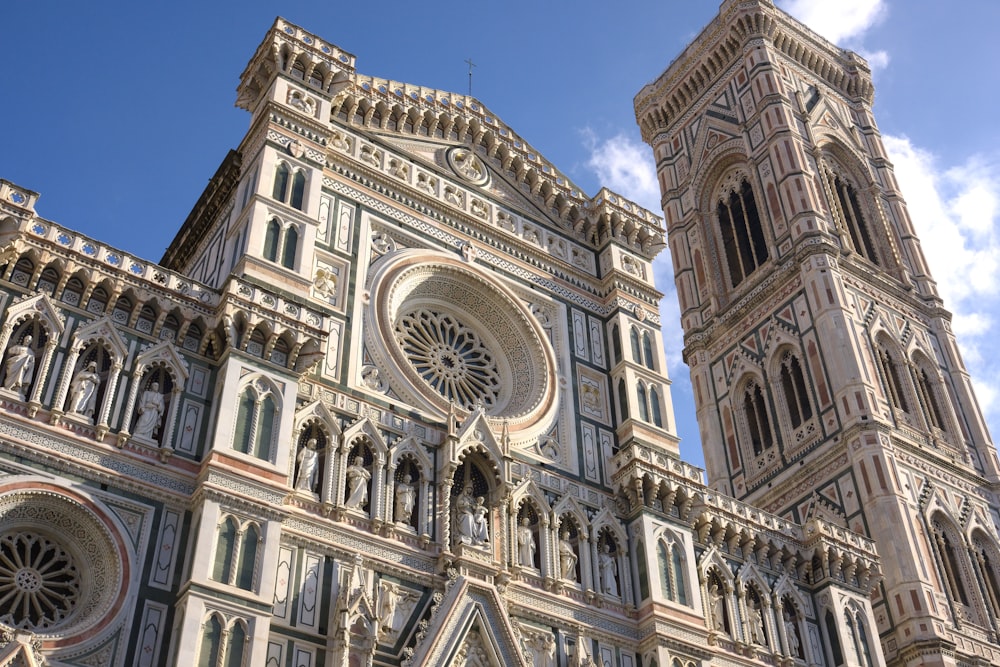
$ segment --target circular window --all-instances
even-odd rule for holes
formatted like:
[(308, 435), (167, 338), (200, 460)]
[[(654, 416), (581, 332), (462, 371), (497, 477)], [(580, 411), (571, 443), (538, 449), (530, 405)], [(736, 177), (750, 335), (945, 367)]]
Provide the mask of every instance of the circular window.
[(484, 272), (454, 256), (410, 249), (388, 256), (372, 275), (368, 314), (370, 325), (365, 327), (367, 346), (385, 373), (392, 388), (414, 404), (447, 414), (454, 406), (467, 412), (481, 405), (488, 416), (507, 421), (511, 432), (545, 421), (556, 409), (556, 386), (554, 354), (543, 330), (517, 297)]
[(454, 316), (425, 309), (420, 309), (400, 316), (396, 328), (397, 341), (413, 367), (426, 383), (447, 399), (469, 410), (479, 404), (492, 409), (500, 395), (501, 381), (493, 355), (473, 329), (463, 324)]
[(20, 629), (39, 631), (56, 625), (74, 610), (78, 602), (80, 590), (80, 576), (73, 558), (59, 544), (32, 532), (19, 532), (0, 535), (0, 600), (4, 600), (8, 610), (8, 623)]
[(56, 638), (66, 640), (109, 620), (109, 613), (124, 593), (127, 568), (120, 547), (103, 520), (73, 499), (58, 492), (35, 489), (18, 489), (0, 495), (0, 623), (37, 634), (43, 639)]

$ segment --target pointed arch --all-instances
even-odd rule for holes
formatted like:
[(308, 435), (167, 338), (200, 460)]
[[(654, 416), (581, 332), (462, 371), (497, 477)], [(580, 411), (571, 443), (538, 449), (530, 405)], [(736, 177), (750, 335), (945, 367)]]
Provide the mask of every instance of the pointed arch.
[(269, 379), (261, 375), (255, 375), (245, 380), (243, 387), (238, 392), (236, 421), (234, 427), (233, 448), (237, 451), (262, 459), (272, 461), (275, 452), (278, 428), (280, 423), (280, 413), (282, 408), (280, 391)]

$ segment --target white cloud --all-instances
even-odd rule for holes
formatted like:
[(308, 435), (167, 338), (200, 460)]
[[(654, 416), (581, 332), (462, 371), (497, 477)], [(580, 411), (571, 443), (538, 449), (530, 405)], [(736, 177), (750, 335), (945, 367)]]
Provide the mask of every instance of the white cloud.
[(660, 214), (660, 195), (650, 148), (631, 136), (621, 132), (607, 140), (599, 140), (595, 132), (590, 129), (583, 130), (584, 140), (590, 153), (587, 165), (597, 176), (600, 184), (655, 213)]
[(838, 46), (853, 49), (866, 59), (873, 70), (885, 69), (891, 59), (885, 50), (871, 51), (860, 46), (861, 39), (868, 30), (882, 22), (888, 16), (888, 6), (885, 0), (779, 0), (780, 7), (813, 30)]
[[(931, 272), (935, 278), (946, 307), (954, 313), (952, 327), (961, 344), (963, 356), (973, 378), (980, 405), (988, 418), (1000, 419), (1000, 379), (1000, 359), (994, 359), (995, 340), (1000, 336), (1000, 169), (992, 161), (977, 155), (960, 165), (942, 169), (933, 155), (918, 147), (905, 137), (883, 136), (884, 141)], [(590, 155), (587, 164), (602, 184), (654, 212), (659, 212), (659, 192), (650, 150), (637, 139), (623, 132), (603, 141), (590, 129), (583, 133)], [(682, 362), (683, 341), (678, 328), (679, 314), (668, 249), (653, 262), (655, 283), (666, 295), (661, 304), (669, 372), (673, 378), (686, 380), (687, 371)]]
[[(624, 133), (620, 133), (606, 140), (600, 140), (592, 129), (583, 130), (584, 140), (590, 154), (587, 165), (596, 175), (599, 183), (662, 217), (659, 188), (651, 150), (639, 140)], [(674, 285), (672, 263), (669, 248), (665, 248), (653, 262), (655, 284), (665, 295), (660, 304), (669, 374), (674, 378), (686, 378), (689, 372), (682, 360), (683, 341), (679, 325), (680, 313)]]
[(888, 13), (888, 8), (885, 0), (778, 0), (781, 8), (822, 36), (834, 43), (840, 45), (857, 42), (865, 32), (885, 19)]
[(934, 155), (916, 146), (906, 137), (883, 136), (883, 140), (925, 256), (946, 308), (954, 313), (952, 328), (960, 343), (964, 359), (973, 378), (979, 404), (988, 418), (1000, 419), (1000, 363), (994, 353), (1000, 328), (997, 318), (1000, 311), (1000, 179), (995, 162), (982, 156), (974, 156), (957, 166), (942, 169)]

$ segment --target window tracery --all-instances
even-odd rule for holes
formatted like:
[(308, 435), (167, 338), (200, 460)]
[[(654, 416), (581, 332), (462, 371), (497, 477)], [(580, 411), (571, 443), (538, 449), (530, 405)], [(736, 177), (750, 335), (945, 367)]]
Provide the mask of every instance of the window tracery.
[(426, 309), (421, 309), (404, 314), (397, 323), (396, 334), (400, 345), (412, 365), (427, 384), (448, 400), (470, 410), (480, 403), (488, 409), (496, 403), (501, 387), (501, 379), (497, 371), (493, 353), (489, 350), (475, 330), (463, 324), (455, 316)]
[(752, 188), (746, 177), (734, 175), (731, 180), (739, 179), (738, 184), (734, 182), (727, 184), (716, 206), (716, 219), (720, 230), (726, 264), (729, 272), (730, 284), (735, 288), (759, 267), (768, 260), (768, 250), (760, 217)]

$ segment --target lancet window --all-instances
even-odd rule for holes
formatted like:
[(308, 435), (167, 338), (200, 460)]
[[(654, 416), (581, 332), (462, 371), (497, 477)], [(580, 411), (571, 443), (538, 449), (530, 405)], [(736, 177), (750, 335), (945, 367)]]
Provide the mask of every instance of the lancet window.
[(886, 345), (882, 344), (877, 347), (876, 355), (880, 370), (882, 374), (889, 400), (892, 406), (905, 412), (909, 412), (909, 408), (897, 363)]
[(273, 262), (278, 262), (286, 268), (294, 270), (298, 244), (298, 232), (293, 224), (283, 228), (280, 222), (276, 219), (271, 219), (266, 225), (263, 252), (264, 258)]
[(242, 523), (234, 516), (226, 515), (219, 526), (211, 578), (216, 581), (246, 590), (253, 590), (255, 579), (258, 551), (261, 540), (259, 528), (252, 522)]
[(731, 286), (736, 287), (768, 259), (768, 249), (752, 188), (746, 179), (742, 179), (738, 187), (734, 188), (717, 204), (716, 213), (722, 240)]
[(758, 456), (773, 445), (773, 441), (766, 403), (761, 387), (755, 382), (751, 381), (744, 390), (743, 399), (743, 408), (747, 429), (747, 433), (754, 455)]
[(273, 394), (264, 382), (259, 382), (253, 385), (247, 385), (239, 395), (234, 442), (234, 450), (270, 461), (278, 424), (277, 416), (278, 406)]
[(928, 371), (924, 367), (916, 366), (912, 372), (918, 400), (929, 426), (945, 431), (945, 425), (934, 384)]
[(824, 171), (828, 187), (833, 196), (831, 207), (854, 251), (876, 265), (880, 263), (878, 257), (869, 227), (864, 216), (857, 192), (852, 184), (828, 168)]
[(306, 179), (303, 169), (292, 169), (286, 162), (279, 162), (276, 168), (272, 196), (276, 200), (283, 202), (298, 210), (303, 210)]
[(801, 365), (798, 358), (790, 352), (786, 352), (782, 357), (780, 371), (780, 382), (792, 428), (797, 428), (812, 417), (812, 409)]

